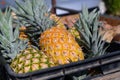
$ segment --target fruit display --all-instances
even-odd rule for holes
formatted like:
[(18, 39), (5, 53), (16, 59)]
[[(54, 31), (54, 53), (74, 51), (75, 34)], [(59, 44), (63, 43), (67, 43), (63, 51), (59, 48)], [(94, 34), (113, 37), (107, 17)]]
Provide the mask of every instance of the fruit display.
[[(63, 27), (62, 26), (64, 25), (56, 24), (53, 25), (53, 21), (51, 20), (50, 19), (48, 15), (45, 15), (49, 13), (47, 13), (47, 9), (45, 7), (45, 11), (41, 9), (39, 12), (41, 12), (38, 18), (37, 15), (38, 17), (38, 12), (33, 15), (34, 16), (28, 15), (28, 13), (23, 15), (23, 14), (19, 12), (19, 15), (20, 15), (24, 17), (21, 17), (25, 23), (29, 23), (30, 26), (28, 27), (27, 28), (25, 24), (24, 26), (26, 27), (20, 27), (20, 30), (18, 26), (16, 26), (14, 30), (14, 28), (12, 25), (13, 19), (12, 21), (12, 17), (10, 11), (6, 11), (4, 16), (1, 11), (1, 15), (0, 16), (2, 17), (1, 22), (0, 20), (2, 26), (1, 28), (1, 32), (2, 34), (0, 35), (1, 37), (0, 42), (2, 43), (1, 46), (3, 49), (2, 54), (7, 60), (10, 64), (11, 68), (17, 73), (21, 73), (32, 72), (32, 71), (41, 69), (54, 66), (58, 64), (64, 64), (77, 61), (79, 60), (83, 60), (84, 58), (84, 54), (81, 48), (75, 40), (71, 33), (70, 33)], [(38, 34), (40, 38), (39, 39), (38, 45), (39, 45), (41, 49), (39, 50), (38, 51), (35, 47), (34, 49), (31, 44), (29, 45), (27, 41), (29, 39), (31, 39), (31, 37), (34, 37), (33, 33), (30, 32), (30, 30), (34, 30), (34, 34)], [(37, 1), (30, 1), (28, 0), (24, 3), (27, 4), (28, 2), (28, 5), (23, 5), (24, 9), (28, 8), (29, 4), (37, 3)], [(38, 4), (31, 7), (37, 8), (33, 10), (36, 10), (39, 6), (42, 8), (46, 6), (42, 3), (45, 1), (40, 1), (42, 2)], [(26, 15), (29, 17), (33, 17), (33, 19), (35, 14), (35, 16), (36, 19), (35, 20), (29, 19), (29, 22), (28, 19), (26, 17)], [(43, 20), (43, 22), (39, 21), (39, 22), (36, 20)], [(26, 32), (21, 32), (24, 31), (29, 32), (25, 34), (24, 33)], [(27, 40), (27, 34), (29, 38)], [(18, 8), (18, 10), (16, 9), (18, 12), (19, 10)], [(19, 16), (17, 18), (18, 20), (19, 18)], [(23, 10), (23, 11), (27, 12), (24, 10)], [(15, 14), (18, 15), (17, 13)], [(36, 26), (39, 25), (41, 26)], [(13, 9), (15, 10), (15, 8)], [(40, 11), (44, 11), (42, 12)], [(6, 32), (7, 31), (9, 32)]]
[(1, 30), (0, 39), (1, 44), (0, 46), (4, 49), (1, 52), (3, 56), (7, 59), (7, 62), (10, 62), (11, 68), (17, 73), (21, 73), (30, 72), (36, 70), (42, 69), (43, 68), (47, 68), (54, 65), (54, 63), (41, 51), (34, 48), (28, 46), (28, 42), (25, 40), (19, 38), (19, 28), (17, 25), (14, 30), (14, 27), (13, 29), (12, 22), (12, 18), (10, 12), (11, 11), (6, 11), (5, 15), (2, 14), (2, 12), (0, 12), (0, 15), (2, 19), (0, 20), (1, 24), (0, 22), (1, 27), (0, 32)]
[[(54, 23), (54, 21), (56, 21), (57, 18), (53, 17), (55, 15), (51, 16), (52, 18), (55, 18), (55, 19), (53, 19), (54, 21), (50, 20), (51, 19), (48, 12), (47, 12), (46, 6), (43, 4), (43, 1), (41, 1), (41, 3), (38, 3), (35, 1), (32, 2), (32, 1), (27, 1), (25, 2), (26, 5), (23, 4), (19, 4), (19, 5), (24, 5), (24, 6), (22, 6), (23, 7), (22, 9), (23, 9), (23, 11), (20, 11), (21, 10), (21, 7), (19, 7), (19, 9), (14, 9), (15, 12), (17, 12), (16, 15), (22, 15), (22, 16), (18, 16), (18, 19), (19, 17), (22, 18), (22, 21), (24, 21), (29, 24), (30, 26), (27, 27), (26, 29), (26, 32), (29, 32), (27, 34), (29, 34), (30, 37), (33, 37), (36, 36), (37, 33), (37, 36), (39, 37), (39, 40), (38, 40), (39, 42), (37, 43), (40, 46), (41, 49), (44, 53), (51, 58), (52, 58), (54, 63), (56, 63), (56, 64), (65, 64), (65, 63), (68, 63), (71, 62), (71, 61), (74, 62), (74, 61), (83, 60), (84, 59), (84, 55), (81, 48), (79, 46), (72, 35), (64, 28), (64, 25), (61, 25), (62, 23), (60, 23), (60, 21), (58, 21), (58, 23)], [(30, 3), (32, 5), (32, 8), (36, 8), (36, 9), (33, 10), (34, 12), (33, 11), (34, 15), (31, 15), (32, 12), (32, 10), (30, 11), (31, 13), (28, 13), (27, 14), (25, 12), (27, 12), (26, 10), (27, 10), (27, 8), (29, 8), (28, 6), (29, 6)], [(43, 8), (44, 7), (45, 9), (42, 10), (43, 9), (39, 10), (36, 13), (34, 13), (35, 11), (34, 10), (37, 10), (37, 7)], [(33, 33), (30, 32), (30, 31), (34, 31), (34, 33), (35, 35), (33, 35)], [(33, 2), (36, 3), (36, 5), (32, 5), (33, 4)], [(28, 19), (25, 17), (28, 16), (29, 19), (29, 22)], [(33, 18), (37, 18), (33, 20)], [(26, 4), (26, 3), (29, 3), (29, 4)], [(38, 12), (39, 12), (39, 15), (38, 15)], [(23, 11), (25, 11), (23, 12)], [(31, 16), (29, 17), (29, 16)], [(30, 18), (30, 17), (32, 17)], [(40, 21), (42, 21), (40, 22)], [(36, 22), (34, 23), (34, 22)], [(25, 10), (26, 9), (26, 10)], [(30, 10), (30, 9), (29, 9)], [(22, 13), (21, 12), (22, 12)], [(39, 36), (40, 36), (40, 37)], [(37, 41), (36, 41), (37, 42)], [(74, 55), (74, 56), (73, 56)]]
[[(103, 27), (103, 26), (99, 20), (100, 16), (99, 12), (95, 8), (93, 11), (89, 12), (87, 8), (83, 8), (81, 13), (71, 16), (59, 17), (49, 11), (48, 8), (45, 3), (44, 0), (25, 0), (22, 2), (18, 0), (16, 0), (17, 7), (11, 7), (8, 9), (6, 9), (5, 13), (0, 12), (0, 46), (1, 50), (0, 50), (2, 57), (4, 57), (7, 63), (12, 71), (18, 74), (24, 74), (30, 77), (31, 76), (35, 75), (40, 72), (35, 72), (35, 74), (33, 74), (35, 70), (36, 71), (42, 70), (43, 74), (44, 76), (44, 74), (48, 76), (50, 75), (45, 72), (45, 69), (48, 69), (48, 72), (52, 72), (52, 69), (59, 70), (61, 72), (57, 73), (57, 71), (51, 76), (62, 74), (62, 76), (66, 74), (63, 71), (58, 69), (63, 67), (65, 72), (66, 67), (67, 66), (71, 64), (76, 64), (77, 65), (81, 63), (87, 59), (89, 59), (103, 55), (105, 55), (107, 47), (104, 47), (105, 43), (103, 40), (104, 35), (103, 34), (104, 32), (101, 27)], [(85, 74), (87, 75), (91, 74), (92, 70), (94, 70), (89, 68)], [(97, 73), (96, 70), (93, 74)], [(32, 73), (29, 75), (27, 74)]]

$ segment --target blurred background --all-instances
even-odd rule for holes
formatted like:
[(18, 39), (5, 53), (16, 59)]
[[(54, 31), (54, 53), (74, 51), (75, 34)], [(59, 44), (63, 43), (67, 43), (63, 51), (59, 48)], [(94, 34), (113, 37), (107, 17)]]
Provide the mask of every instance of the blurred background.
[[(73, 11), (71, 10), (76, 11), (80, 11), (82, 6), (84, 6), (84, 5), (88, 7), (88, 8), (92, 8), (97, 7), (100, 9), (101, 14), (107, 13), (108, 14), (116, 15), (120, 16), (120, 0), (45, 0), (49, 8), (50, 11), (52, 7), (52, 1), (55, 1), (56, 2), (54, 7), (58, 7), (56, 9), (56, 14), (60, 15), (63, 14), (69, 14), (69, 11), (65, 10), (67, 9)], [(15, 8), (15, 0), (0, 0), (0, 7), (3, 11), (7, 6), (14, 6)], [(24, 0), (19, 0), (22, 1)]]
[[(104, 2), (103, 4), (102, 0), (73, 0), (75, 1), (71, 0), (45, 0), (49, 8), (49, 11), (52, 7), (52, 4), (51, 6), (52, 1), (56, 1), (56, 4), (54, 4), (58, 7), (61, 7), (66, 9), (80, 11), (81, 10), (81, 6), (85, 5), (89, 8), (98, 7), (100, 7), (101, 13), (104, 13), (106, 10), (104, 6)], [(15, 0), (0, 0), (0, 7), (3, 11), (7, 6), (14, 6), (15, 8)], [(70, 13), (68, 11), (60, 9), (56, 9), (56, 14), (60, 15), (61, 14), (65, 14)], [(19, 0), (22, 1), (24, 0)]]

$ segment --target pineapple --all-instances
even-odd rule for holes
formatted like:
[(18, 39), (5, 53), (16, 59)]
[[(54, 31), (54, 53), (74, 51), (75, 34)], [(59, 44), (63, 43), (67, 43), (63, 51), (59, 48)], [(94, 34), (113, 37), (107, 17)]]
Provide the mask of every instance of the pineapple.
[[(60, 25), (58, 24), (54, 25), (54, 21), (50, 19), (50, 11), (49, 13), (45, 3), (44, 4), (44, 0), (25, 0), (22, 4), (17, 1), (15, 2), (19, 5), (16, 6), (19, 8), (12, 8), (12, 10), (16, 13), (19, 20), (20, 21), (25, 25), (27, 29), (26, 29), (28, 33), (26, 33), (30, 36), (31, 36), (33, 42), (36, 42), (37, 46), (38, 44), (40, 48), (49, 58), (51, 58), (55, 64), (64, 64), (77, 61), (79, 60), (83, 60), (84, 59), (84, 55), (82, 50), (81, 48), (75, 40), (75, 38), (65, 29), (64, 25)], [(29, 25), (29, 27), (26, 26)], [(37, 38), (36, 36), (37, 34)]]
[(60, 28), (62, 27), (54, 26), (56, 27), (51, 27), (53, 28), (48, 29), (41, 34), (40, 44), (41, 48), (45, 53), (46, 51), (46, 55), (52, 57), (53, 61), (56, 63), (62, 64), (69, 63), (70, 61), (74, 62), (79, 60), (83, 60), (84, 58), (82, 50), (79, 46), (77, 42), (76, 42), (74, 37), (73, 37), (71, 33), (70, 33), (64, 28)]
[(41, 69), (48, 68), (54, 66), (54, 62), (53, 64), (52, 60), (49, 59), (42, 51), (34, 49), (35, 48), (28, 48), (24, 50), (15, 57), (15, 59), (13, 59), (11, 65), (10, 65), (15, 72), (20, 73), (25, 73), (30, 72)]
[(17, 25), (13, 30), (12, 21), (13, 21), (10, 13), (10, 10), (6, 10), (5, 14), (2, 14), (1, 10), (0, 13), (0, 33), (1, 31), (0, 35), (0, 39), (1, 45), (0, 43), (0, 48), (3, 48), (0, 51), (3, 56), (10, 65), (10, 66), (13, 70), (14, 72), (19, 73), (24, 73), (31, 72), (37, 70), (46, 68), (54, 66), (54, 64), (51, 59), (50, 59), (41, 51), (37, 49), (30, 46), (28, 46), (28, 41), (26, 40), (20, 39), (19, 36), (19, 29)]

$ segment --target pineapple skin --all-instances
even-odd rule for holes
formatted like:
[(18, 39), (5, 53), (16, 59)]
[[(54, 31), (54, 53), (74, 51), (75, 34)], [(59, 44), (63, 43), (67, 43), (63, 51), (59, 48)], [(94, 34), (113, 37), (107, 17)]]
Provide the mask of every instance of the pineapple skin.
[(51, 67), (55, 66), (52, 60), (49, 59), (42, 51), (34, 49), (35, 48), (28, 48), (22, 51), (22, 52), (17, 55), (15, 59), (13, 59), (10, 65), (14, 72), (19, 73), (24, 73), (31, 72), (42, 69)]
[(67, 30), (75, 37), (75, 38), (80, 39), (80, 34), (75, 27), (72, 27)]
[(28, 39), (28, 37), (25, 32), (26, 31), (26, 27), (25, 26), (21, 26), (19, 30), (20, 31), (19, 38), (24, 40), (27, 39)]
[(53, 27), (49, 29), (48, 29), (41, 34), (39, 43), (41, 48), (44, 53), (54, 61), (54, 63), (59, 64), (64, 64), (77, 61), (80, 60), (84, 60), (84, 55), (81, 48), (75, 40), (74, 36), (65, 29), (65, 28), (57, 26), (58, 27), (54, 26), (56, 27)]

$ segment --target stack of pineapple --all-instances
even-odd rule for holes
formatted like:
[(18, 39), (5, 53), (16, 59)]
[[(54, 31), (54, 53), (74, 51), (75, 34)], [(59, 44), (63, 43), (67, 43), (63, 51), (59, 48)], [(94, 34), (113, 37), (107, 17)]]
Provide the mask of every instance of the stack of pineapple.
[[(44, 2), (44, 0), (26, 0), (22, 2), (16, 1), (17, 7), (18, 8), (11, 8), (15, 13), (17, 17), (16, 19), (18, 26), (16, 26), (14, 29), (12, 25), (13, 20), (11, 15), (11, 11), (10, 10), (6, 10), (5, 14), (2, 14), (2, 12), (0, 12), (0, 32), (1, 30), (0, 37), (0, 43), (1, 41), (0, 47), (4, 49), (1, 52), (2, 54), (5, 58), (10, 64), (11, 68), (17, 73), (23, 73), (30, 72), (41, 69), (55, 66), (63, 64), (66, 64), (71, 62), (75, 62), (80, 60), (84, 60), (84, 54), (81, 47), (79, 45), (76, 41), (74, 36), (63, 26), (65, 25), (60, 22), (57, 23), (56, 20), (49, 18), (51, 17), (51, 13), (49, 12), (48, 11), (47, 7)], [(100, 45), (100, 43), (95, 43), (97, 44), (95, 46), (90, 44), (91, 34), (88, 33), (93, 29), (96, 31), (97, 28), (90, 28), (91, 29), (84, 30), (80, 29), (83, 31), (85, 31), (86, 34), (89, 34), (90, 35), (82, 35), (85, 39), (87, 47), (89, 47), (89, 52), (91, 49), (91, 45), (97, 53), (95, 54), (99, 54), (97, 51), (98, 50), (99, 51), (97, 47), (95, 47), (98, 44)], [(23, 30), (25, 29), (25, 33), (28, 36), (23, 37), (24, 33), (22, 34), (20, 34), (20, 30), (22, 29)], [(78, 30), (81, 30), (78, 28), (81, 26), (80, 22), (77, 26)], [(92, 13), (93, 19), (95, 18), (96, 14)], [(94, 34), (91, 32), (94, 35), (98, 38), (99, 38), (98, 34)], [(89, 26), (85, 25), (86, 23), (83, 22), (84, 25), (83, 26), (87, 27)], [(20, 28), (19, 26), (25, 26), (25, 28), (22, 28), (24, 27)], [(33, 43), (34, 43), (38, 46), (32, 45), (32, 44)], [(31, 44), (27, 44), (30, 42)], [(91, 24), (94, 23), (93, 21)], [(98, 39), (98, 40), (99, 41), (101, 39)], [(95, 48), (97, 49), (96, 51), (95, 49)], [(84, 16), (84, 11), (83, 14)]]
[(19, 27), (18, 27), (19, 25), (14, 28), (13, 29), (12, 23), (13, 25), (12, 20), (11, 12), (9, 9), (9, 11), (7, 10), (4, 15), (0, 10), (0, 32), (1, 30), (0, 39), (0, 43), (1, 41), (0, 47), (4, 49), (1, 50), (2, 55), (6, 58), (7, 62), (10, 63), (11, 68), (17, 73), (24, 73), (29, 72), (40, 69), (45, 68), (51, 67), (55, 65), (54, 64), (50, 58), (45, 55), (42, 51), (37, 49), (33, 47), (28, 45), (28, 41), (27, 39), (23, 39), (19, 38)]

